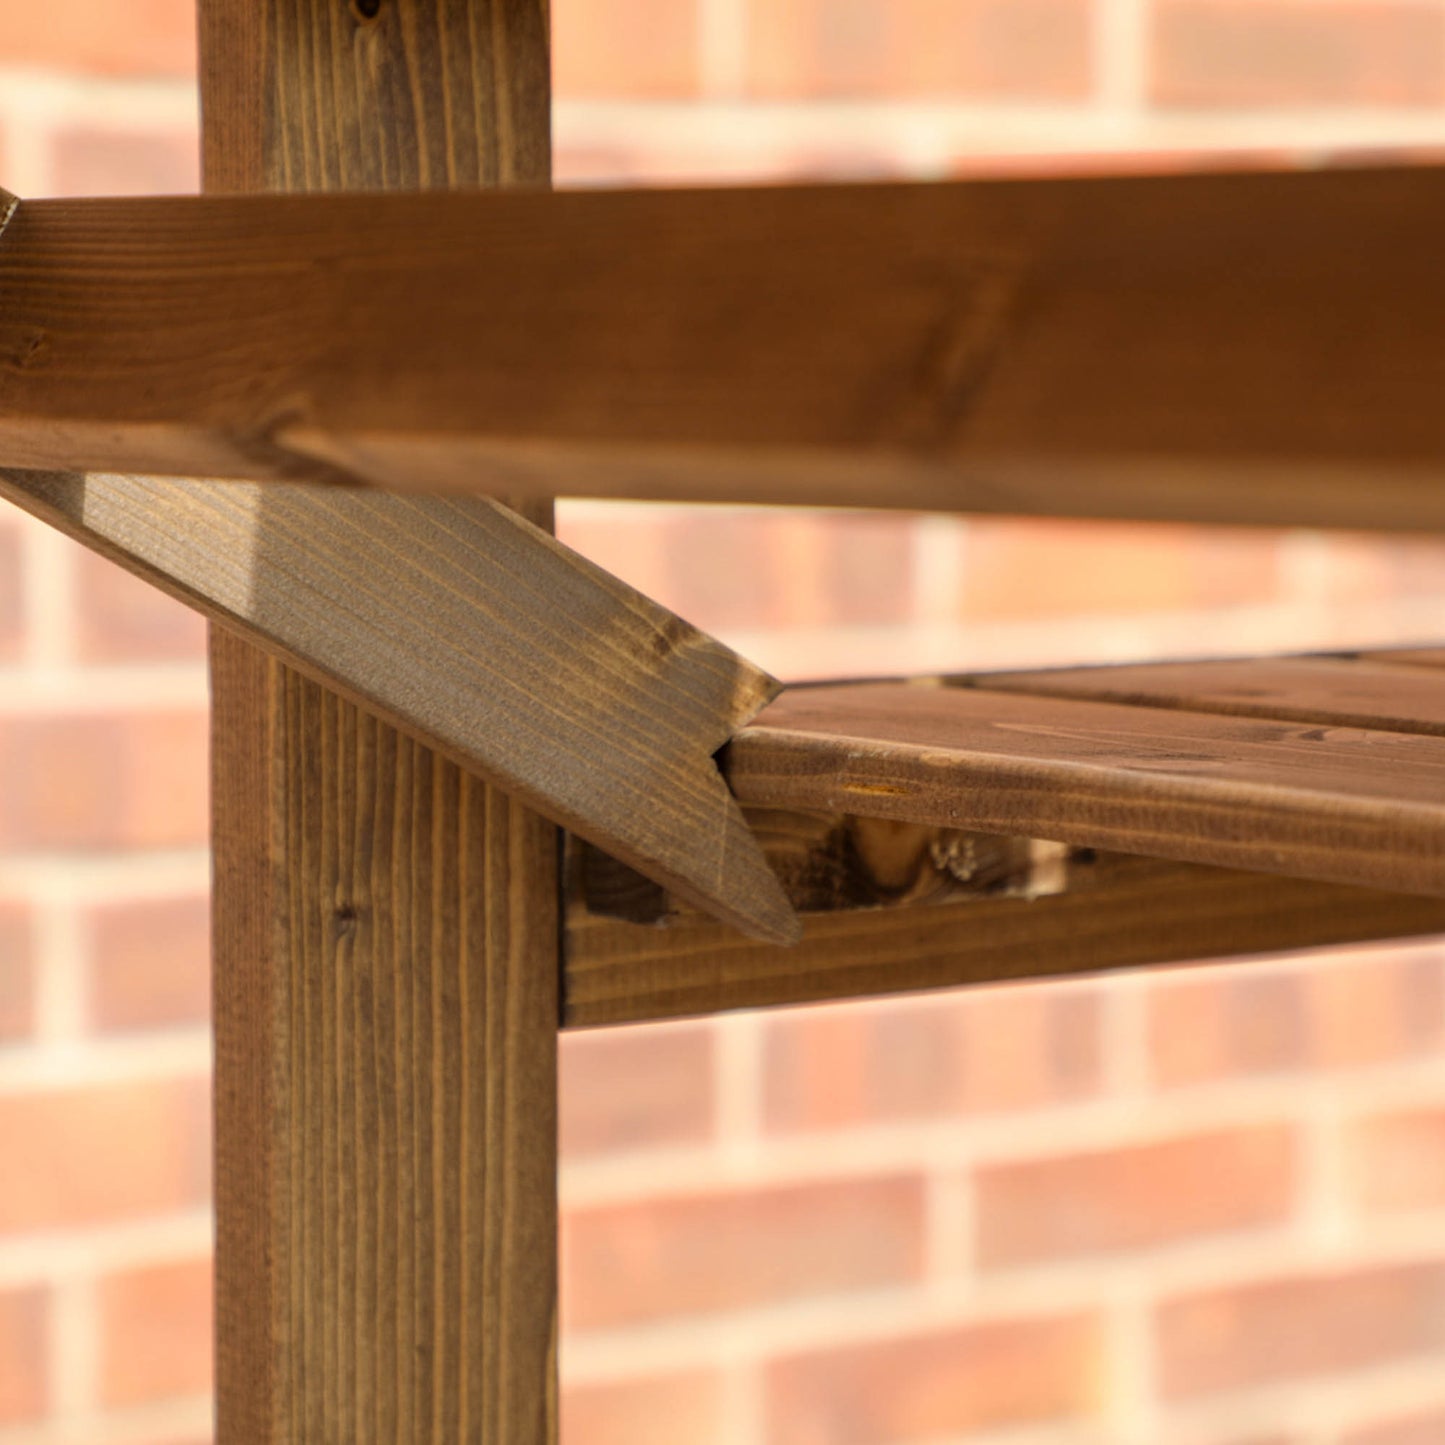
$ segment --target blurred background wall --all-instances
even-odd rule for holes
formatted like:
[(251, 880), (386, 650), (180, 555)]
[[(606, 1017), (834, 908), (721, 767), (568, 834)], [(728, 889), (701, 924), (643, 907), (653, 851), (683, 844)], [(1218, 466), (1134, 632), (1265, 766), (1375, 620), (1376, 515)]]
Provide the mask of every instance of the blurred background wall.
[[(566, 1445), (1440, 1445), (1445, 1431), (1445, 953), (1433, 944), (571, 1036), (564, 1043)], [(9, 511), (0, 516), (0, 1445), (200, 1445), (210, 1431), (206, 704), (202, 627), (190, 614)], [(1445, 0), (555, 0), (558, 173), (564, 183), (969, 175), (1427, 157), (1445, 141)], [(1445, 638), (1445, 548), (1438, 542), (1056, 522), (713, 512), (570, 504), (563, 537), (787, 677)], [(197, 185), (192, 0), (0, 0), (0, 182), (23, 195), (188, 191)]]

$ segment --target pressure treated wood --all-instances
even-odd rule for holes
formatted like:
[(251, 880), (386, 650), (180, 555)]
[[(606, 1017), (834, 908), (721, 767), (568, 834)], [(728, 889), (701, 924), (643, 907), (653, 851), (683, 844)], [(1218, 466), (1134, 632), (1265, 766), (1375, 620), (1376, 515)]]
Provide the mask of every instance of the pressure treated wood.
[(946, 903), (806, 914), (803, 943), (791, 949), (757, 945), (698, 917), (658, 928), (571, 910), (567, 931), (564, 1018), (570, 1028), (957, 986), (1007, 982), (1445, 932), (1445, 901), (1260, 874), (1104, 855), (1093, 862), (1074, 860), (1064, 892), (1033, 898), (976, 896)]
[[(718, 191), (22, 203), (0, 246), (0, 457), (11, 463), (283, 478), (337, 466), (388, 485), (486, 490), (1409, 528), (1445, 526), (1445, 357), (1431, 339), (1445, 331), (1436, 239), (1445, 229), (1445, 170), (1419, 169)], [(401, 176), (406, 146), (381, 141), (362, 164), (297, 165), (292, 173), (351, 187)], [(300, 70), (272, 124), (337, 125), (304, 99)], [(324, 84), (369, 89), (364, 67), (347, 54)], [(352, 24), (336, 5), (318, 54)], [(388, 10), (375, 27), (392, 36), (406, 29)]]
[(0, 472), (0, 493), (215, 618), (576, 833), (615, 854), (698, 907), (775, 943), (796, 938), (797, 922), (710, 756), (778, 690), (759, 670), (504, 508), (487, 500), (410, 498), (348, 488), (235, 486), (173, 479)]
[[(555, 1439), (557, 832), (537, 816), (353, 706), (218, 629), (212, 637), (215, 693), (218, 1427), (221, 1444), (544, 1445)], [(203, 0), (200, 11), (206, 184), (216, 190), (547, 182), (548, 76), (545, 0), (389, 0), (370, 24), (343, 4), (304, 0)]]
[(997, 692), (976, 688), (878, 684), (787, 691), (729, 746), (726, 770), (739, 799), (752, 806), (851, 813), (1003, 834), (1019, 834), (1130, 853), (1409, 892), (1445, 895), (1445, 741), (1438, 737)]

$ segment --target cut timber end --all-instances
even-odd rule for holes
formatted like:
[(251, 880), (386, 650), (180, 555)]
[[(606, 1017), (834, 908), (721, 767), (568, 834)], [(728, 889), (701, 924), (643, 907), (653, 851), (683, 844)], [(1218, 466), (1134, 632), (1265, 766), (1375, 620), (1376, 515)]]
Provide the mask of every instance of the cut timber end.
[(0, 494), (212, 617), (634, 867), (701, 909), (757, 937), (785, 943), (798, 937), (798, 921), (711, 756), (778, 691), (767, 674), (496, 503), (480, 499), (417, 498), (345, 488), (231, 484), (112, 475), (0, 473)]

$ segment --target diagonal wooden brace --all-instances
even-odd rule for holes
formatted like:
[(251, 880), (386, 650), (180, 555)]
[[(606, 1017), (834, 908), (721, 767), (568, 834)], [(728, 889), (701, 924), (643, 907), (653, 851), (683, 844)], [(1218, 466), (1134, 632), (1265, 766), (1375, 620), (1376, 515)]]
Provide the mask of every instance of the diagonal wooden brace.
[(766, 674), (500, 505), (487, 500), (414, 497), (353, 488), (216, 482), (124, 476), (0, 472), (0, 494), (524, 799), (533, 808), (753, 936), (788, 942), (797, 937), (797, 919), (710, 755), (778, 692)]
[[(494, 501), (408, 497), (342, 486), (233, 484), (120, 475), (0, 471), (0, 494), (525, 800), (528, 805), (747, 933), (784, 943), (797, 939), (799, 923), (711, 756), (780, 689), (766, 674)], [(21, 208), (0, 190), (0, 234)]]

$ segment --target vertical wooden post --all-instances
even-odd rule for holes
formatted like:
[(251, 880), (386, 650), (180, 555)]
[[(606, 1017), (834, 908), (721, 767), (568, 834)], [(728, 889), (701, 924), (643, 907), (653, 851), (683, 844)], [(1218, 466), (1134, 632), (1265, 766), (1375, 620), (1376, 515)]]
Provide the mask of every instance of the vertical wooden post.
[[(218, 1437), (222, 1445), (391, 1442), (545, 1445), (555, 1438), (555, 1066), (558, 968), (557, 839), (551, 827), (315, 685), (219, 632), (213, 637)], [(547, 183), (550, 169), (547, 0), (200, 0), (205, 183), (210, 191), (363, 189)]]

